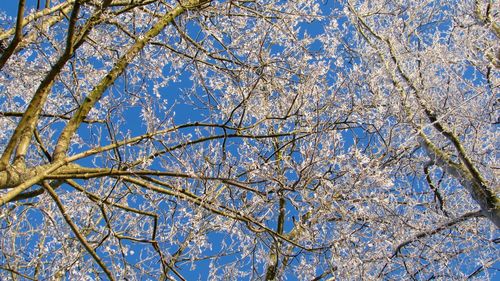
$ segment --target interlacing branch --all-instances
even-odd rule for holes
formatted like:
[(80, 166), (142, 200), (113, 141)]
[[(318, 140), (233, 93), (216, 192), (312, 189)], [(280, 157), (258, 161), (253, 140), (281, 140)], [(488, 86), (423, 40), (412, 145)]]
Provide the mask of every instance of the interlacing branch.
[[(427, 126), (432, 127), (449, 140), (455, 149), (457, 155), (460, 160), (458, 163), (452, 160), (452, 156), (438, 147), (433, 142), (426, 134), (423, 127), (419, 124), (413, 124), (415, 128), (422, 147), (426, 150), (431, 160), (448, 172), (460, 181), (463, 186), (468, 190), (472, 197), (479, 205), (485, 217), (489, 218), (499, 229), (500, 227), (500, 200), (496, 195), (492, 187), (488, 186), (486, 181), (468, 155), (458, 136), (447, 128), (446, 124), (427, 105), (420, 89), (404, 70), (399, 59), (392, 42), (389, 38), (386, 38), (372, 29), (363, 16), (359, 14), (353, 6), (349, 4), (349, 9), (356, 17), (359, 22), (357, 27), (359, 32), (371, 47), (375, 49), (380, 58), (384, 64), (386, 71), (390, 76), (395, 87), (401, 95), (401, 99), (408, 119), (412, 119), (416, 113), (412, 109), (408, 102), (408, 97), (414, 97), (430, 124)], [(386, 49), (386, 54), (381, 50), (382, 46)]]

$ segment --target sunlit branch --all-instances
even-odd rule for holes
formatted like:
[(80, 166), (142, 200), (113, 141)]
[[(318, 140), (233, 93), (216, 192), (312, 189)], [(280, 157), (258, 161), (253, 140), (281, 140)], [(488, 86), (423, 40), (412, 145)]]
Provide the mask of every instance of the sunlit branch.
[(0, 275), (0, 279), (109, 279), (103, 267), (116, 279), (188, 280), (198, 274), (200, 278), (281, 280), (291, 277), (308, 280), (425, 279), (496, 278), (500, 238), (496, 237), (499, 223), (497, 145), (498, 101), (498, 8), (493, 0), (334, 1), (174, 0), (25, 0), (24, 13), (16, 18), (18, 0), (0, 13), (0, 57), (21, 30), (17, 45), (0, 71)]
[[(389, 39), (384, 39), (378, 34), (365, 22), (363, 18), (356, 13), (355, 9), (351, 5), (350, 9), (355, 14), (362, 25), (373, 37), (387, 45), (389, 52), (389, 60), (384, 56), (378, 47), (374, 45), (367, 35), (362, 29), (358, 29), (370, 45), (375, 49), (382, 60), (385, 64), (385, 68), (390, 75), (395, 86), (401, 94), (407, 116), (411, 119), (412, 113), (409, 105), (406, 100), (408, 95), (399, 81), (398, 74), (408, 84), (419, 105), (423, 110), (426, 116), (434, 127), (452, 143), (458, 153), (461, 163), (457, 164), (451, 160), (450, 156), (434, 145), (424, 132), (422, 128), (417, 128), (417, 133), (421, 141), (423, 146), (438, 165), (444, 165), (446, 170), (459, 179), (463, 185), (467, 188), (476, 202), (480, 205), (483, 212), (497, 227), (500, 227), (500, 200), (486, 184), (486, 182), (481, 175), (470, 159), (466, 154), (465, 150), (461, 143), (455, 135), (447, 129), (441, 123), (428, 107), (420, 93), (419, 89), (403, 70), (397, 57), (392, 44)], [(393, 62), (395, 69), (391, 67), (389, 61)]]
[[(52, 7), (48, 7), (24, 17), (22, 21), (22, 27), (24, 27), (28, 24), (41, 18), (59, 11), (62, 11), (71, 6), (75, 1), (76, 0), (66, 0), (66, 1), (62, 3)], [(8, 30), (4, 31), (0, 34), (0, 41), (5, 39), (15, 34), (17, 26), (16, 28), (12, 28)]]
[[(45, 189), (43, 188), (39, 188), (32, 191), (27, 192), (18, 194), (18, 195), (11, 200), (11, 202), (21, 201), (24, 200), (36, 197), (44, 193), (45, 191)], [(60, 180), (54, 180), (56, 181), (51, 181), (49, 185), (55, 190), (56, 189), (60, 187), (64, 182)]]
[(39, 166), (35, 168), (30, 170), (26, 173), (20, 174), (11, 170), (5, 171), (0, 171), (0, 188), (13, 188), (4, 194), (0, 197), (0, 208), (4, 205), (9, 202), (18, 195), (32, 186), (41, 182), (48, 175), (63, 166), (70, 162), (66, 160), (59, 160), (50, 164)]
[(448, 222), (433, 228), (433, 229), (427, 231), (423, 231), (415, 235), (411, 238), (402, 243), (397, 246), (392, 255), (391, 258), (393, 258), (399, 254), (403, 248), (410, 244), (419, 240), (426, 237), (431, 236), (456, 225), (457, 224), (471, 218), (477, 218), (484, 217), (481, 211), (467, 213), (463, 215)]
[(76, 112), (68, 122), (66, 126), (61, 133), (57, 142), (54, 154), (54, 159), (61, 159), (65, 156), (68, 149), (71, 138), (87, 115), (104, 93), (110, 85), (112, 85), (115, 81), (123, 72), (130, 62), (134, 59), (150, 40), (157, 36), (161, 31), (177, 17), (183, 13), (192, 6), (193, 7), (197, 6), (202, 2), (199, 0), (192, 0), (187, 3), (187, 7), (183, 5), (179, 5), (170, 11), (153, 26), (127, 50), (127, 52), (119, 59), (108, 73), (93, 89), (87, 96)]
[[(202, 126), (201, 124), (191, 124), (183, 126), (178, 126), (164, 130), (158, 131), (153, 133), (149, 133), (136, 137), (121, 141), (108, 145), (99, 147), (82, 152), (69, 157), (66, 159), (70, 162), (103, 152), (111, 150), (117, 147), (124, 146), (130, 144), (139, 142), (143, 140), (152, 138), (157, 135), (162, 135), (176, 130), (180, 128), (185, 128), (189, 127)], [(162, 154), (164, 154), (170, 151), (194, 144), (216, 139), (231, 138), (267, 139), (265, 138), (282, 137), (289, 136), (297, 134), (307, 134), (307, 131), (297, 131), (288, 133), (259, 135), (232, 134), (228, 135), (218, 135), (202, 138), (189, 142), (183, 143), (161, 151), (157, 152), (146, 159), (135, 162), (132, 166), (139, 165), (148, 159), (152, 159)]]
[[(45, 83), (42, 83), (40, 88), (42, 88), (40, 92), (34, 95), (41, 95), (42, 97), (40, 105), (44, 103), (50, 89), (56, 76), (61, 70), (62, 68), (70, 58), (74, 51), (75, 35), (76, 24), (80, 9), (80, 5), (79, 1), (76, 1), (73, 8), (69, 21), (65, 51), (56, 65), (51, 74), (47, 76), (45, 81), (51, 81), (46, 84), (48, 86), (44, 88)], [(18, 144), (16, 149), (15, 162), (19, 162), (23, 161), (37, 123), (41, 110), (41, 106), (36, 109), (32, 118), (28, 114), (24, 115), (28, 118), (26, 122), (23, 122), (24, 116), (20, 122), (19, 126), (24, 126), (23, 131), (19, 138)]]
[(178, 172), (172, 172), (152, 170), (122, 170), (107, 168), (96, 168), (74, 167), (73, 166), (66, 169), (62, 170), (48, 176), (47, 179), (85, 179), (106, 177), (137, 176), (163, 176), (177, 178), (187, 178), (201, 180), (207, 180), (218, 181), (256, 194), (260, 196), (267, 196), (264, 192), (255, 189), (242, 182), (227, 178), (209, 177), (203, 175), (199, 175), (195, 173), (190, 174)]
[[(102, 10), (97, 11), (82, 29), (80, 38), (75, 38), (75, 27), (80, 7), (80, 2), (75, 2), (73, 8), (68, 29), (68, 33), (66, 39), (66, 47), (64, 52), (44, 78), (38, 87), (29, 105), (18, 124), (5, 149), (0, 160), (0, 171), (6, 168), (14, 151), (17, 147), (17, 165), (22, 165), (27, 148), (30, 141), (39, 116), (49, 94), (55, 79), (69, 59), (71, 58), (74, 52), (84, 41), (84, 37), (97, 22)], [(111, 0), (107, 0), (102, 4), (104, 9)]]
[[(252, 224), (264, 230), (270, 234), (284, 241), (304, 250), (311, 251), (318, 250), (315, 248), (310, 248), (302, 246), (282, 235), (276, 232), (254, 219), (241, 214), (241, 213), (228, 207), (215, 204), (211, 202), (207, 202), (202, 198), (191, 193), (189, 191), (174, 187), (156, 179), (148, 178), (145, 180), (128, 177), (122, 177), (123, 180), (140, 186), (150, 190), (156, 192), (172, 196), (184, 200), (188, 201), (213, 213), (222, 216), (243, 222)], [(167, 187), (167, 189), (156, 186), (157, 185)]]
[(22, 28), (23, 30), (23, 18), (26, 0), (20, 0), (19, 2), (18, 9), (16, 25), (13, 39), (12, 40), (4, 52), (1, 54), (0, 59), (0, 70), (1, 70), (7, 61), (14, 52), (14, 51), (19, 43), (22, 39), (23, 35)]

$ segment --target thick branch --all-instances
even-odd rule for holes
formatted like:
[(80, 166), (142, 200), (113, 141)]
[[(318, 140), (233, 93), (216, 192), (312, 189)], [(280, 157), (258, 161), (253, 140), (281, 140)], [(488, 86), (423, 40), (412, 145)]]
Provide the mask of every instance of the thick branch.
[(79, 36), (76, 36), (75, 28), (80, 6), (80, 2), (75, 2), (70, 19), (66, 41), (66, 47), (64, 52), (46, 76), (37, 89), (28, 107), (8, 143), (0, 159), (0, 170), (5, 169), (9, 162), (13, 152), (17, 148), (16, 154), (18, 163), (22, 162), (33, 133), (39, 118), (41, 111), (53, 84), (57, 76), (67, 62), (72, 56), (75, 50), (79, 48), (83, 43), (86, 36), (91, 29), (97, 24), (102, 13), (112, 0), (105, 0), (102, 5), (102, 9), (95, 12), (87, 22), (80, 30)]
[(485, 181), (466, 153), (464, 148), (458, 138), (443, 125), (427, 106), (418, 89), (413, 82), (403, 70), (390, 40), (385, 40), (366, 24), (363, 18), (357, 14), (356, 10), (351, 5), (350, 9), (356, 16), (363, 26), (375, 38), (387, 44), (390, 55), (390, 60), (394, 63), (395, 68), (390, 65), (386, 57), (371, 41), (360, 27), (359, 31), (366, 40), (377, 52), (380, 58), (384, 63), (386, 70), (391, 76), (392, 81), (397, 89), (401, 94), (407, 116), (412, 117), (410, 106), (406, 102), (407, 95), (398, 78), (402, 78), (407, 85), (409, 86), (419, 105), (423, 109), (426, 116), (434, 127), (449, 140), (455, 148), (461, 161), (461, 164), (454, 163), (451, 158), (433, 144), (427, 137), (422, 128), (417, 128), (418, 134), (430, 155), (436, 163), (442, 167), (459, 180), (464, 187), (469, 191), (473, 198), (480, 206), (484, 215), (488, 218), (500, 229), (500, 200), (492, 190), (487, 186)]
[[(63, 54), (45, 77), (37, 89), (28, 107), (10, 139), (0, 159), (0, 170), (5, 169), (9, 162), (14, 150), (21, 141), (26, 147), (26, 140), (29, 142), (39, 117), (39, 115), (48, 95), (55, 78), (59, 73), (63, 67), (70, 58), (73, 52), (74, 33), (76, 21), (79, 11), (80, 6), (79, 2), (75, 2), (72, 13), (68, 30), (66, 49)], [(17, 151), (20, 157), (24, 155), (26, 148), (22, 147)]]
[(438, 148), (421, 132), (420, 134), (422, 145), (426, 150), (429, 155), (435, 162), (439, 166), (446, 170), (450, 174), (457, 178), (460, 182), (469, 192), (473, 198), (479, 205), (481, 208), (483, 215), (488, 218), (500, 229), (500, 201), (492, 191), (478, 184), (474, 178), (464, 166), (457, 164), (450, 160), (449, 156), (444, 153)]
[[(22, 21), (22, 27), (24, 27), (31, 22), (48, 15), (61, 10), (62, 11), (69, 7), (76, 1), (74, 0), (68, 0), (65, 2), (49, 8), (44, 9), (29, 15), (25, 17)], [(8, 30), (7, 30), (0, 34), (0, 41), (6, 39), (11, 36), (15, 34), (16, 32), (17, 26), (16, 28), (12, 28)]]
[[(134, 59), (150, 40), (158, 35), (168, 24), (172, 23), (174, 19), (186, 11), (186, 7), (182, 5), (178, 5), (157, 22), (144, 36), (138, 39), (116, 63), (112, 69), (108, 73), (88, 95), (82, 104), (63, 130), (58, 140), (54, 153), (54, 159), (63, 159), (68, 150), (71, 138), (87, 115), (94, 106), (97, 101), (101, 98), (103, 94), (115, 81), (123, 72), (130, 62)], [(202, 0), (192, 0), (187, 3), (190, 5), (199, 5)]]
[(5, 64), (10, 57), (14, 52), (18, 44), (21, 40), (23, 35), (22, 31), (23, 25), (23, 18), (26, 0), (20, 0), (19, 3), (18, 9), (17, 18), (14, 37), (9, 45), (2, 55), (0, 57), (0, 69), (2, 69)]
[(16, 170), (15, 166), (11, 166), (6, 170), (0, 172), (0, 188), (3, 189), (13, 187), (10, 191), (0, 197), (0, 207), (1, 207), (12, 200), (17, 196), (32, 186), (40, 182), (44, 179), (51, 173), (68, 163), (68, 160), (60, 160), (50, 164), (39, 166), (35, 168), (27, 170)]

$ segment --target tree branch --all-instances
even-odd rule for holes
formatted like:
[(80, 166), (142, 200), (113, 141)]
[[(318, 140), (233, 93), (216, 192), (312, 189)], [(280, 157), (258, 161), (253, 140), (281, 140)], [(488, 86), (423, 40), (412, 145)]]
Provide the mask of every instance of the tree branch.
[(11, 42), (7, 48), (0, 57), (0, 70), (1, 70), (7, 61), (14, 52), (18, 44), (22, 39), (23, 35), (22, 30), (24, 25), (23, 24), (24, 13), (25, 5), (26, 0), (20, 0), (19, 2), (18, 9), (16, 25), (15, 30), (14, 37)]
[(470, 212), (463, 215), (448, 222), (438, 226), (430, 230), (423, 231), (415, 235), (411, 238), (402, 243), (397, 246), (392, 255), (391, 258), (393, 258), (400, 253), (401, 249), (412, 243), (417, 241), (420, 239), (433, 235), (451, 227), (470, 218), (484, 217), (481, 211), (477, 211), (473, 212)]
[(93, 248), (86, 240), (80, 232), (78, 228), (67, 213), (63, 205), (58, 196), (49, 184), (44, 181), (42, 184), (43, 186), (48, 192), (52, 198), (55, 202), (67, 224), (68, 224), (77, 238), (87, 251), (91, 255), (95, 261), (101, 268), (110, 280), (115, 280), (112, 274), (109, 270), (104, 263), (96, 253)]
[[(63, 130), (58, 139), (54, 153), (54, 159), (60, 159), (64, 158), (69, 148), (69, 145), (71, 138), (87, 115), (104, 93), (115, 81), (123, 72), (130, 62), (134, 59), (150, 40), (158, 35), (168, 24), (172, 23), (174, 19), (186, 11), (188, 8), (182, 5), (178, 5), (163, 17), (145, 34), (134, 43), (120, 59), (116, 62), (114, 66), (92, 91), (88, 94), (84, 101), (77, 111), (69, 121)], [(187, 3), (193, 5), (200, 2), (202, 0), (192, 0)]]

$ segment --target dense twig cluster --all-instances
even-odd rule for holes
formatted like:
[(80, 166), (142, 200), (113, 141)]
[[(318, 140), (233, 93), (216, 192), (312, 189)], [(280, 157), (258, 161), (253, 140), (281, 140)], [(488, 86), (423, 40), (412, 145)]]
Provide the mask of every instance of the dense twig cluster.
[(171, 0), (53, 0), (32, 9), (20, 0), (16, 17), (1, 16), (0, 39), (0, 280), (30, 279), (187, 280), (206, 270), (209, 279), (240, 278), (275, 280), (294, 278), (313, 280), (489, 278), (496, 274), (500, 217), (497, 147), (499, 64), (498, 6), (492, 1), (365, 1), (361, 0), (323, 1)]

